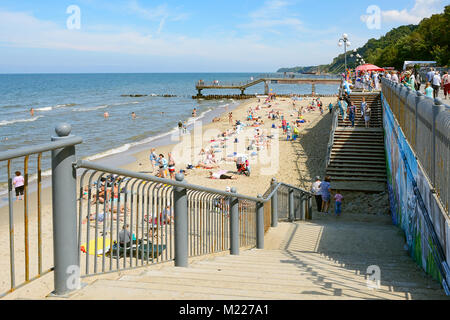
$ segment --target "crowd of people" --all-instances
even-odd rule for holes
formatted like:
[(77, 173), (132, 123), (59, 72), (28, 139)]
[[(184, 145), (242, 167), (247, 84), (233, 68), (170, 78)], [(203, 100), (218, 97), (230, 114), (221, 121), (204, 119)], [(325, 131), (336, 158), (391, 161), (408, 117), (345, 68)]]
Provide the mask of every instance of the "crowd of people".
[[(280, 129), (285, 136), (287, 141), (295, 141), (299, 138), (301, 126), (306, 123), (305, 114), (319, 109), (324, 116), (324, 106), (320, 98), (313, 98), (306, 106), (296, 105), (301, 98), (292, 97), (292, 110), (285, 114), (276, 108), (276, 95), (272, 94), (265, 98), (259, 98), (254, 105), (249, 107), (244, 118), (235, 120), (231, 111), (226, 114), (226, 120), (216, 117), (213, 122), (229, 121), (230, 127), (216, 136), (210, 138), (207, 144), (195, 155), (194, 164), (187, 164), (186, 168), (176, 168), (177, 164), (172, 153), (168, 153), (167, 157), (163, 154), (157, 154), (155, 148), (151, 149), (149, 157), (152, 171), (157, 177), (175, 179), (175, 173), (179, 172), (188, 175), (190, 170), (208, 170), (207, 178), (221, 180), (235, 180), (244, 175), (248, 177), (251, 173), (250, 160), (264, 150), (270, 151), (273, 138), (263, 126), (269, 120), (273, 129)], [(239, 153), (235, 152), (226, 154), (231, 149), (236, 149), (232, 146), (244, 142), (244, 147), (245, 153)], [(236, 163), (236, 171), (224, 170), (222, 164), (232, 162)], [(180, 135), (184, 132), (180, 124)], [(331, 113), (333, 105), (331, 103), (329, 107)]]
[(396, 83), (402, 84), (414, 91), (421, 91), (422, 85), (425, 84), (424, 95), (433, 99), (439, 97), (440, 90), (443, 90), (444, 95), (444, 99), (448, 99), (450, 90), (450, 79), (448, 71), (440, 72), (434, 68), (430, 68), (424, 77), (417, 69), (413, 68), (402, 72), (394, 71), (389, 71), (381, 72), (373, 71), (363, 72), (355, 77), (354, 88), (358, 89), (362, 89), (363, 92), (367, 91), (371, 92), (375, 90), (380, 90), (381, 80), (383, 77)]
[[(354, 129), (355, 125), (355, 120), (358, 115), (356, 106), (352, 100), (347, 92), (344, 92), (343, 96), (339, 97), (338, 105), (340, 114), (343, 120), (348, 119), (351, 123), (351, 125)], [(365, 124), (365, 128), (370, 128), (370, 122), (371, 118), (372, 110), (363, 96), (360, 106), (360, 117), (364, 120)]]

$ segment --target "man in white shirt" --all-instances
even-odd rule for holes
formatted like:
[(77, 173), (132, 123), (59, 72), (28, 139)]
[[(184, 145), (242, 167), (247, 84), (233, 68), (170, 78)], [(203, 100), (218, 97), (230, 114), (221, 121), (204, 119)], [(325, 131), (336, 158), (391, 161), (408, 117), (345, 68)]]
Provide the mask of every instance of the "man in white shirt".
[(320, 212), (321, 212), (322, 206), (322, 198), (320, 192), (321, 179), (318, 175), (316, 178), (316, 181), (313, 183), (312, 188), (311, 190), (315, 197), (317, 206), (317, 211)]
[(392, 78), (391, 74), (389, 73), (386, 74), (386, 79), (391, 80)]
[(441, 80), (442, 82), (440, 75), (438, 71), (437, 70), (433, 78), (432, 82), (432, 86), (434, 91), (433, 93), (434, 99), (438, 98), (439, 94), (440, 84), (441, 86)]
[(396, 83), (399, 83), (399, 79), (397, 73), (393, 72), (392, 75), (392, 81)]

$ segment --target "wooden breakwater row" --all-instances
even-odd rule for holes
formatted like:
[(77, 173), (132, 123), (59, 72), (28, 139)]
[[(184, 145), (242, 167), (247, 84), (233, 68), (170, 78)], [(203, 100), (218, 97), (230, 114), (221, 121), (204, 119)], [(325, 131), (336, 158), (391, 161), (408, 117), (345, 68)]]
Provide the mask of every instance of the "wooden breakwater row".
[[(214, 100), (229, 99), (238, 100), (242, 100), (255, 98), (259, 96), (267, 96), (265, 95), (243, 95), (237, 94), (235, 95), (200, 95), (192, 96), (192, 99)], [(339, 95), (335, 94), (313, 94), (315, 95), (307, 94), (278, 94), (275, 96), (279, 98), (283, 98), (304, 97), (302, 98), (311, 97), (336, 97)]]
[(124, 94), (120, 96), (123, 97), (146, 97), (150, 96), (151, 97), (162, 97), (167, 98), (178, 97), (175, 95), (168, 95), (170, 94), (162, 95), (157, 95), (153, 94), (149, 95), (145, 94)]

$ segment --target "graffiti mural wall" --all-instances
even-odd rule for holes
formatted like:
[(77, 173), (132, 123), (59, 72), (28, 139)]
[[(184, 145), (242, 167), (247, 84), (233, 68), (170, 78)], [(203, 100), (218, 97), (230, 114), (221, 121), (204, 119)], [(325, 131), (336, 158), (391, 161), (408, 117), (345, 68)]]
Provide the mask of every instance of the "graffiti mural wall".
[(404, 231), (407, 248), (412, 258), (431, 276), (442, 283), (445, 289), (448, 282), (441, 274), (446, 274), (445, 270), (449, 264), (450, 252), (450, 229), (449, 220), (445, 218), (439, 203), (433, 192), (428, 179), (419, 165), (415, 156), (403, 133), (394, 117), (390, 107), (384, 97), (382, 97), (384, 116), (383, 114), (388, 177), (388, 187), (391, 212), (393, 223), (398, 226)]

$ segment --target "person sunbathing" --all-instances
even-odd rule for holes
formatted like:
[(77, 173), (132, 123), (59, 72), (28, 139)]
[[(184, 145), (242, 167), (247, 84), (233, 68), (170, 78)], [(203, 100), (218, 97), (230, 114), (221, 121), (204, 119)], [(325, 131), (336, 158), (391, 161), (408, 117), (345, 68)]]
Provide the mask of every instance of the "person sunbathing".
[(227, 170), (224, 170), (214, 173), (211, 171), (210, 170), (210, 174), (209, 178), (211, 179), (224, 180), (236, 180), (239, 178), (236, 176), (226, 174), (229, 172)]
[(199, 162), (196, 167), (197, 168), (210, 169), (219, 168), (219, 166), (215, 164), (208, 164), (201, 162)]
[[(89, 221), (94, 221), (98, 220), (98, 222), (104, 222), (105, 218), (105, 213), (103, 212), (99, 212), (98, 215), (94, 212), (95, 213), (91, 213), (89, 217)], [(116, 214), (117, 210), (115, 207), (115, 212), (113, 208), (113, 220), (116, 221), (117, 221), (118, 217), (121, 222), (125, 221), (124, 220), (124, 209), (122, 205), (121, 211), (122, 211), (120, 215), (119, 216)], [(106, 218), (109, 218), (111, 213), (111, 208), (109, 208), (107, 213)], [(87, 223), (88, 219), (87, 216), (82, 222), (83, 225)]]

